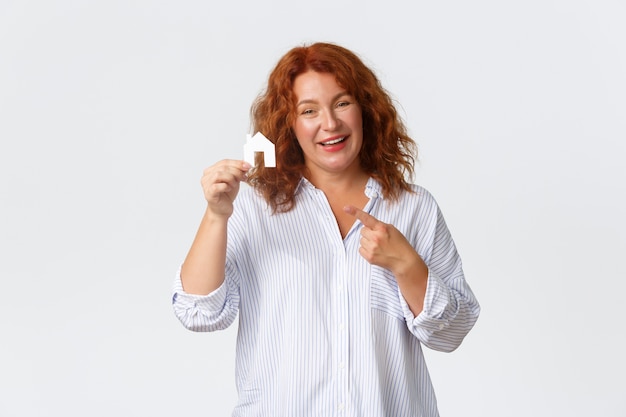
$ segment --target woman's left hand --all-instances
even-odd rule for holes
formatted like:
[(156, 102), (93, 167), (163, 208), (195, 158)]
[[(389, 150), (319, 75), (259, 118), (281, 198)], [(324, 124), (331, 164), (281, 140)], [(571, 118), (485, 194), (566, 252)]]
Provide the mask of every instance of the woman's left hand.
[(409, 307), (416, 317), (423, 309), (428, 277), (428, 268), (420, 256), (400, 231), (392, 225), (384, 223), (367, 213), (353, 206), (346, 206), (343, 211), (356, 217), (362, 224), (359, 254), (370, 263), (390, 270), (395, 277), (399, 287)]
[(400, 231), (392, 225), (380, 221), (371, 215), (353, 206), (346, 206), (343, 211), (356, 217), (362, 224), (360, 245), (359, 252), (363, 258), (371, 264), (388, 269), (393, 272), (396, 277), (418, 270), (428, 270), (420, 256)]

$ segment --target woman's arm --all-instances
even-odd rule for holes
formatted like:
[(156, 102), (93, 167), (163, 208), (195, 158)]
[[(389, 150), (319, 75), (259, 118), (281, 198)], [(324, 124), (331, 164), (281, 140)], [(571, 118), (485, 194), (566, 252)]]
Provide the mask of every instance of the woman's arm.
[(240, 182), (245, 180), (247, 171), (251, 168), (249, 164), (243, 161), (223, 160), (204, 171), (201, 182), (207, 203), (207, 207), (194, 240), (181, 269), (181, 279), (184, 291), (189, 294), (207, 295), (221, 286), (224, 280), (226, 252), (228, 219), (233, 213), (233, 203), (239, 190)]

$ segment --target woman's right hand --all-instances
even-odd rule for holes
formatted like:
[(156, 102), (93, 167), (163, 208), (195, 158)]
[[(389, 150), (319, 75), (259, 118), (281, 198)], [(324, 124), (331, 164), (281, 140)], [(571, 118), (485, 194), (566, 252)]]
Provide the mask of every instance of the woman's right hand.
[(204, 170), (201, 182), (205, 198), (208, 204), (206, 213), (221, 217), (229, 218), (233, 211), (233, 203), (238, 193), (241, 181), (245, 181), (247, 172), (252, 168), (249, 163), (239, 160), (223, 160)]

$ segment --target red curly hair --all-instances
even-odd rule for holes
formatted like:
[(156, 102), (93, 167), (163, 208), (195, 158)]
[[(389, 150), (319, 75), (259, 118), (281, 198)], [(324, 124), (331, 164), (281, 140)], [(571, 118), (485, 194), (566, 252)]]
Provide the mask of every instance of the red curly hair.
[(250, 172), (248, 181), (267, 201), (274, 212), (285, 212), (291, 210), (295, 203), (295, 191), (299, 182), (306, 172), (304, 156), (293, 131), (293, 126), (296, 119), (296, 98), (293, 92), (293, 83), (297, 76), (310, 70), (334, 75), (338, 84), (354, 97), (361, 108), (363, 123), (363, 143), (359, 157), (363, 170), (382, 184), (383, 195), (395, 201), (402, 191), (411, 191), (405, 175), (413, 175), (413, 166), (416, 155), (416, 143), (408, 136), (405, 126), (398, 114), (389, 95), (383, 88), (374, 73), (362, 62), (360, 58), (348, 49), (330, 43), (315, 43), (309, 46), (295, 47), (285, 54), (279, 61), (269, 77), (266, 90), (257, 98), (251, 109), (252, 131), (260, 131), (276, 145), (276, 168), (265, 168), (261, 165)]

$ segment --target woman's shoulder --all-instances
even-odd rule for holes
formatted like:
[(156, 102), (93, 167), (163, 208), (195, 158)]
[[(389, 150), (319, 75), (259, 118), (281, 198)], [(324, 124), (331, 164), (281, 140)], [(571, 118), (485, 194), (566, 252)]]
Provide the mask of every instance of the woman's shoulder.
[(411, 191), (403, 193), (403, 198), (407, 198), (414, 201), (418, 204), (421, 205), (437, 206), (437, 203), (432, 193), (427, 189), (423, 186), (413, 183), (409, 185)]
[(258, 209), (260, 205), (267, 206), (267, 204), (265, 200), (257, 190), (253, 187), (245, 183), (241, 183), (239, 192), (235, 200), (235, 204), (236, 206), (252, 208)]

